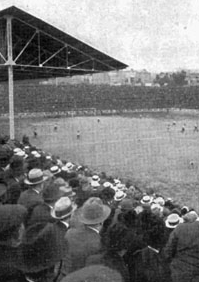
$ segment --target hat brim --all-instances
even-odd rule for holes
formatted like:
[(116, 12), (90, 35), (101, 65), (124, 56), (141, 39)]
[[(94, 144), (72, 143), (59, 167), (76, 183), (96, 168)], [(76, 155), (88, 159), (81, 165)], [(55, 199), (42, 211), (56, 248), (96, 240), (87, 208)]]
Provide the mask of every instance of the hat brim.
[(154, 199), (150, 199), (150, 200), (151, 201), (145, 202), (142, 200), (139, 202), (144, 205), (145, 204), (151, 204), (153, 200)]
[(59, 167), (58, 171), (54, 172), (51, 171), (52, 174), (55, 175), (61, 172), (61, 169)]
[(24, 183), (28, 185), (34, 185), (39, 184), (45, 181), (50, 177), (46, 176), (43, 176), (43, 179), (39, 181), (35, 182), (34, 183), (29, 181), (26, 177), (26, 179), (24, 179)]
[(126, 196), (125, 192), (122, 198), (117, 198), (115, 195), (114, 197), (115, 202), (116, 201), (120, 201), (124, 199)]
[(85, 218), (83, 214), (82, 215), (82, 210), (80, 209), (79, 217), (78, 218), (80, 222), (86, 225), (90, 225), (102, 223), (103, 221), (107, 219), (111, 212), (111, 210), (108, 206), (104, 205), (103, 208), (103, 213), (100, 217), (93, 220), (91, 219)]
[(175, 229), (179, 224), (184, 222), (183, 218), (180, 218), (178, 223), (175, 225), (171, 225), (170, 226), (169, 221), (165, 220), (165, 226), (168, 228)]
[(59, 219), (60, 220), (65, 218), (69, 216), (73, 213), (76, 208), (75, 204), (72, 208), (72, 209), (69, 213), (64, 215), (60, 217), (57, 217), (55, 213), (55, 209), (52, 209), (51, 212), (51, 216), (56, 219)]

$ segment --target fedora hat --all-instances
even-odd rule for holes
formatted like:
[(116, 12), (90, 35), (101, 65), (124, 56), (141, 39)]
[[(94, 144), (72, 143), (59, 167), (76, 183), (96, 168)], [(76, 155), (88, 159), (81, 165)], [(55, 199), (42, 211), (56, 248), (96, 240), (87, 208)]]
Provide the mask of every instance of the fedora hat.
[(26, 179), (24, 179), (24, 183), (30, 185), (35, 185), (43, 182), (48, 179), (48, 177), (43, 175), (43, 171), (42, 170), (37, 168), (34, 168), (30, 170)]
[(111, 210), (107, 205), (104, 205), (101, 199), (97, 197), (91, 197), (86, 201), (80, 210), (79, 217), (79, 221), (87, 225), (92, 225), (101, 223), (105, 220), (107, 219), (110, 214)]
[(51, 173), (54, 175), (55, 175), (61, 172), (61, 170), (58, 166), (54, 165), (56, 166), (52, 166), (50, 169)]
[(140, 200), (141, 204), (151, 204), (153, 200), (153, 198), (148, 195), (144, 195), (141, 200), (141, 202)]
[(63, 179), (64, 178), (59, 177), (55, 179), (54, 182), (54, 186), (55, 184), (64, 195), (66, 197), (71, 197), (76, 195), (76, 193), (71, 189), (73, 188), (69, 186), (68, 182)]
[(51, 216), (56, 219), (63, 219), (71, 215), (72, 213), (76, 208), (76, 206), (71, 204), (73, 203), (71, 201), (69, 198), (70, 197), (61, 197), (55, 204), (52, 210), (51, 211)]
[(59, 186), (54, 183), (54, 181), (51, 181), (48, 185), (44, 186), (42, 193), (42, 197), (44, 201), (44, 202), (49, 203), (55, 202), (63, 196), (64, 196), (64, 192), (59, 189)]
[(124, 198), (120, 203), (118, 207), (123, 211), (126, 211), (133, 210), (134, 206), (133, 205), (133, 200), (131, 199)]
[(173, 213), (169, 215), (165, 221), (165, 224), (167, 228), (172, 228), (172, 229), (176, 228), (177, 225), (184, 222), (183, 219), (177, 214)]
[(117, 190), (114, 196), (114, 200), (116, 201), (120, 201), (124, 199), (126, 197), (126, 193), (125, 193), (121, 190)]

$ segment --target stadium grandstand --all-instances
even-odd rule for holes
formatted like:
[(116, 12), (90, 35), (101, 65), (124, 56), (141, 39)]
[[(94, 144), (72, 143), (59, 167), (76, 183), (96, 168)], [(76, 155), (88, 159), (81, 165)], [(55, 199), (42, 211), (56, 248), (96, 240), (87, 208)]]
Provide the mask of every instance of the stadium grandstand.
[(12, 6), (0, 11), (0, 210), (0, 281), (13, 282), (199, 282), (199, 242), (198, 238), (199, 218), (198, 191), (199, 145), (198, 121), (199, 117), (199, 87), (134, 87), (127, 85), (118, 86), (81, 84), (73, 85), (50, 85), (43, 83), (47, 78), (52, 78), (112, 71), (126, 68), (127, 65), (96, 49), (76, 38), (17, 7)]
[(14, 6), (8, 8), (0, 11), (1, 42), (0, 57), (0, 69), (1, 67), (0, 78), (1, 81), (8, 81), (9, 88), (9, 104), (10, 126), (10, 136), (14, 139), (14, 114), (13, 91), (13, 80), (19, 80), (41, 78), (50, 77), (79, 75), (83, 74), (121, 69), (128, 66), (95, 49), (75, 38), (39, 19)]

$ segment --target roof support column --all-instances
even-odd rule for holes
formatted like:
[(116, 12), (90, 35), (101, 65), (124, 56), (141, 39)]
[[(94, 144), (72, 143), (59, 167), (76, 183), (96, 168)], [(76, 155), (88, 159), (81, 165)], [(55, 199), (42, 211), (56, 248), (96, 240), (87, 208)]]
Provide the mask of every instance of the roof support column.
[(7, 16), (6, 18), (7, 24), (6, 23), (7, 46), (7, 60), (6, 64), (8, 67), (8, 82), (9, 100), (9, 123), (10, 139), (14, 139), (15, 137), (14, 118), (14, 105), (13, 78), (13, 64), (14, 66), (13, 58), (12, 39), (12, 18), (11, 16)]

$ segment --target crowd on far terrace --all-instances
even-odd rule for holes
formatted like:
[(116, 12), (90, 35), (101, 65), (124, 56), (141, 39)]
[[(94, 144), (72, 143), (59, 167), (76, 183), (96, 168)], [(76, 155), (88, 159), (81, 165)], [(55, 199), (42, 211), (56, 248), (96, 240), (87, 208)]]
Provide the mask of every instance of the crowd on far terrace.
[(147, 193), (134, 186), (130, 180), (124, 183), (121, 179), (106, 175), (106, 173), (94, 171), (90, 168), (52, 155), (30, 144), (28, 136), (23, 136), (22, 142), (11, 140), (6, 136), (2, 136), (0, 140), (0, 263), (0, 281), (29, 282), (124, 282), (199, 282), (199, 218), (197, 212), (187, 205), (181, 206), (174, 199), (166, 198), (162, 194), (158, 194), (151, 190)]
[[(33, 108), (36, 113), (57, 113), (81, 109), (95, 108), (98, 112), (106, 110), (116, 110), (121, 111), (127, 109), (133, 110), (146, 109), (178, 108), (189, 109), (198, 109), (199, 101), (199, 87), (195, 86), (186, 87), (134, 87), (125, 85), (123, 86), (97, 85), (89, 85), (85, 84), (73, 85), (40, 85), (32, 82), (31, 84), (15, 84), (15, 114), (19, 113), (32, 114)], [(1, 114), (6, 114), (9, 112), (8, 91), (7, 85), (2, 84), (0, 87), (1, 96), (0, 97), (0, 106)]]

